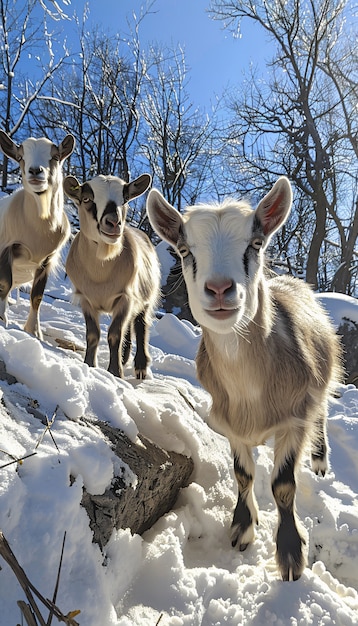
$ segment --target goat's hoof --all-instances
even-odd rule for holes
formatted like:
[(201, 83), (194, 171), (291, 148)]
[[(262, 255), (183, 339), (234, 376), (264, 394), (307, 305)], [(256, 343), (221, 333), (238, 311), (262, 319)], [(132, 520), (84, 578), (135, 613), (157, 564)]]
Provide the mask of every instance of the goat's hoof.
[(328, 468), (327, 460), (326, 457), (321, 457), (312, 455), (311, 460), (311, 465), (312, 469), (316, 475), (324, 477)]
[(239, 551), (242, 552), (246, 550), (249, 544), (253, 542), (254, 538), (254, 530), (253, 525), (250, 525), (243, 533), (240, 524), (233, 524), (231, 531), (231, 544), (233, 548), (238, 547)]
[[(247, 548), (249, 544), (250, 543), (240, 543), (238, 547), (238, 548), (240, 552), (244, 552)], [(237, 540), (232, 540), (231, 544), (234, 549), (237, 546), (238, 540), (236, 539)]]
[(292, 567), (288, 569), (288, 571), (281, 575), (284, 582), (289, 582), (296, 581), (301, 577), (301, 573), (295, 573)]
[(144, 380), (146, 377), (146, 370), (135, 370), (136, 375), (136, 379), (140, 380)]

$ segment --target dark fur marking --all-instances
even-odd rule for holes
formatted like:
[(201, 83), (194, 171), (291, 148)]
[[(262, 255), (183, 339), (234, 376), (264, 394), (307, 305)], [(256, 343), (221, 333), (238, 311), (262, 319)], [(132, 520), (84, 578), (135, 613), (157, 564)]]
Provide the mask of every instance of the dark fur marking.
[(112, 200), (108, 201), (102, 215), (102, 218), (100, 219), (103, 219), (103, 217), (109, 214), (114, 214), (118, 216), (118, 221), (120, 221), (120, 219), (117, 208), (117, 204)]
[(281, 520), (277, 533), (276, 545), (277, 547), (277, 558), (282, 574), (283, 580), (288, 581), (290, 574), (291, 569), (293, 580), (297, 580), (300, 576), (302, 570), (303, 562), (302, 546), (304, 542), (298, 533), (293, 515), (284, 510), (278, 509), (280, 510)]
[(284, 484), (290, 484), (295, 486), (294, 467), (295, 463), (295, 459), (292, 455), (286, 459), (285, 465), (280, 468), (278, 474), (276, 478), (272, 484), (272, 490), (274, 494), (278, 487)]
[(87, 347), (84, 362), (92, 367), (94, 366), (97, 349), (100, 337), (100, 331), (99, 326), (95, 319), (91, 315), (84, 313), (85, 320), (86, 326), (86, 335)]
[[(241, 465), (238, 457), (234, 455), (234, 469), (236, 478), (238, 485), (238, 498), (233, 517), (232, 527), (236, 526), (238, 527), (236, 536), (232, 541), (232, 546), (235, 547), (240, 538), (252, 524), (253, 520), (249, 509), (246, 503), (247, 492), (251, 485), (253, 480), (252, 476), (246, 472), (245, 468)], [(240, 551), (246, 550), (247, 544), (240, 544)]]
[(131, 351), (131, 328), (130, 325), (128, 329), (127, 329), (125, 337), (123, 338), (122, 347), (122, 363), (124, 366), (127, 362)]
[(5, 299), (11, 289), (12, 285), (12, 261), (13, 257), (12, 246), (9, 246), (3, 250), (0, 257), (0, 295), (1, 299)]
[(149, 361), (148, 356), (145, 351), (145, 342), (147, 333), (147, 329), (145, 321), (145, 312), (143, 311), (134, 319), (134, 326), (136, 337), (136, 352), (134, 360), (135, 371), (137, 372), (137, 378), (143, 377), (146, 375), (142, 373), (145, 372)]

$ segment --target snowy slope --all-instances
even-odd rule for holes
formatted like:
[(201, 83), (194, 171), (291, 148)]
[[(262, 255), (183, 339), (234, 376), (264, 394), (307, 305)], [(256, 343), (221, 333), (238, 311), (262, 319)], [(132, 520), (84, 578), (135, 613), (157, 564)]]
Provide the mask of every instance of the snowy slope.
[[(11, 304), (8, 329), (0, 328), (0, 357), (19, 382), (15, 385), (0, 384), (0, 391), (11, 410), (12, 418), (2, 409), (0, 423), (1, 442), (0, 527), (29, 578), (44, 596), (52, 598), (64, 532), (66, 539), (57, 604), (63, 613), (80, 608), (77, 620), (82, 626), (217, 626), (358, 625), (358, 390), (352, 386), (340, 386), (340, 397), (332, 400), (328, 430), (331, 449), (331, 470), (324, 478), (313, 475), (306, 460), (299, 474), (298, 513), (307, 531), (309, 566), (298, 582), (280, 582), (274, 560), (274, 535), (277, 517), (270, 487), (272, 452), (270, 443), (257, 449), (257, 472), (255, 488), (261, 516), (255, 543), (242, 553), (231, 548), (229, 533), (232, 513), (236, 500), (236, 488), (228, 442), (209, 429), (205, 422), (211, 400), (196, 382), (194, 358), (201, 332), (170, 314), (155, 322), (151, 335), (151, 376), (144, 382), (135, 381), (130, 363), (126, 369), (126, 380), (119, 381), (106, 371), (108, 356), (105, 334), (108, 318), (103, 316), (98, 370), (83, 365), (85, 330), (80, 310), (68, 302), (70, 290), (61, 275), (48, 286), (57, 299), (47, 297), (42, 307), (43, 344), (21, 331), (29, 306), (26, 294)], [(102, 493), (121, 469), (102, 436), (82, 420), (97, 415), (123, 430), (134, 440), (138, 430), (160, 445), (193, 457), (195, 464), (193, 482), (181, 494), (175, 508), (141, 537), (124, 530), (114, 532), (103, 555), (93, 541), (86, 514), (80, 505), (83, 484), (91, 493)], [(8, 565), (0, 559), (0, 626), (13, 626), (21, 621), (17, 601), (25, 597)], [(33, 405), (51, 419), (58, 404), (59, 408), (51, 430), (54, 442), (39, 421), (18, 405), (17, 393), (30, 397)], [(74, 343), (79, 349), (76, 353), (59, 347), (56, 338)], [(4, 466), (10, 460), (37, 452), (20, 464)], [(70, 487), (70, 475), (76, 479)]]

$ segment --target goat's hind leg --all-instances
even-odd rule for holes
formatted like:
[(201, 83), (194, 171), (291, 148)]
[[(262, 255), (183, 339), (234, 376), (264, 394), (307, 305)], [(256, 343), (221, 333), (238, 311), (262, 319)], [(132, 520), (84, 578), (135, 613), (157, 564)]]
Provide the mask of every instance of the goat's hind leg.
[(12, 268), (13, 256), (12, 245), (3, 250), (0, 256), (0, 317), (4, 322), (7, 327), (7, 312), (6, 314), (9, 293), (11, 290), (13, 277), (12, 276)]
[(134, 366), (137, 379), (145, 379), (147, 371), (147, 367), (150, 360), (148, 352), (148, 327), (146, 310), (144, 310), (134, 319), (134, 327), (136, 338), (136, 351), (134, 359)]
[(328, 442), (326, 429), (327, 411), (326, 406), (322, 406), (316, 420), (315, 429), (312, 435), (311, 465), (313, 471), (318, 475), (320, 474), (324, 477), (328, 467)]
[(286, 433), (281, 436), (276, 436), (275, 445), (275, 458), (272, 479), (272, 490), (277, 507), (279, 519), (276, 540), (276, 560), (284, 581), (294, 581), (301, 577), (305, 564), (305, 559), (303, 551), (305, 541), (298, 529), (299, 524), (295, 512), (295, 497), (296, 493), (295, 470), (300, 454), (304, 434), (300, 435), (296, 432), (295, 438)]
[(254, 527), (258, 522), (258, 511), (253, 489), (254, 475), (255, 468), (251, 448), (245, 445), (235, 446), (234, 452), (234, 469), (238, 487), (238, 498), (232, 521), (231, 534), (232, 547), (238, 546), (240, 551), (244, 551), (247, 547), (254, 539)]

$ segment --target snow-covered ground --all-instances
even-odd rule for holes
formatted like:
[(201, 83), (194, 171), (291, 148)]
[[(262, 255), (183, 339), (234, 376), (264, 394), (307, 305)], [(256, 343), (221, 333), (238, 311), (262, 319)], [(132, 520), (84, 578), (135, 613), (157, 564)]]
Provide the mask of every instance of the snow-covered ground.
[[(260, 520), (255, 543), (242, 553), (231, 547), (229, 534), (232, 512), (236, 502), (236, 487), (228, 443), (205, 424), (211, 399), (196, 381), (194, 358), (200, 335), (199, 330), (169, 314), (155, 321), (151, 334), (152, 367), (147, 381), (135, 381), (130, 362), (125, 370), (125, 380), (118, 380), (106, 371), (108, 356), (105, 334), (109, 318), (103, 317), (98, 369), (91, 369), (83, 364), (83, 351), (74, 352), (60, 347), (55, 339), (65, 340), (85, 348), (85, 329), (81, 311), (69, 302), (70, 290), (61, 273), (56, 281), (52, 278), (47, 291), (58, 298), (45, 297), (41, 313), (44, 340), (43, 344), (20, 330), (27, 316), (28, 299), (25, 293), (11, 303), (8, 329), (0, 328), (0, 357), (19, 382), (13, 386), (0, 382), (0, 393), (12, 416), (0, 407), (0, 527), (30, 580), (45, 598), (52, 598), (65, 530), (66, 538), (57, 603), (63, 614), (79, 609), (76, 619), (81, 626), (259, 626), (332, 625), (349, 626), (358, 622), (358, 390), (352, 386), (339, 386), (340, 396), (331, 402), (328, 430), (331, 449), (331, 471), (323, 478), (312, 474), (307, 458), (299, 472), (297, 510), (307, 532), (309, 565), (299, 581), (290, 583), (280, 581), (274, 559), (274, 536), (277, 517), (271, 491), (272, 445), (258, 447), (255, 490), (260, 509)], [(86, 511), (80, 506), (83, 485), (92, 494), (102, 493), (121, 469), (103, 437), (87, 421), (96, 415), (125, 431), (134, 440), (138, 431), (167, 449), (193, 456), (195, 467), (192, 483), (182, 491), (174, 509), (141, 537), (126, 530), (115, 530), (103, 553), (93, 542)], [(26, 599), (10, 567), (0, 557), (0, 626), (12, 626), (22, 622), (16, 601)], [(57, 404), (59, 408), (49, 435), (42, 423), (18, 404), (21, 394), (51, 420)], [(334, 297), (324, 304), (339, 317), (339, 302)], [(12, 459), (35, 453), (20, 464), (5, 465)], [(355, 301), (350, 300), (350, 311), (354, 313)]]

